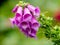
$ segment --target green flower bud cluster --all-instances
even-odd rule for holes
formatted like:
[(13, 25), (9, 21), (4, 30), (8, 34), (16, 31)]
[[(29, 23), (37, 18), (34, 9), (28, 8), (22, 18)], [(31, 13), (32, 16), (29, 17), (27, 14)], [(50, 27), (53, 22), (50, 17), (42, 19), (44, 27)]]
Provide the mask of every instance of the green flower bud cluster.
[(49, 17), (45, 16), (43, 13), (39, 16), (41, 17), (38, 19), (41, 25), (40, 29), (41, 28), (45, 30), (43, 30), (46, 37), (50, 39), (54, 42), (54, 45), (60, 45), (60, 26), (56, 25), (54, 25), (54, 21), (53, 17)]
[(53, 27), (53, 30), (51, 30), (51, 37), (53, 42), (55, 42), (55, 44), (53, 45), (60, 45), (60, 26), (55, 25), (57, 26)]

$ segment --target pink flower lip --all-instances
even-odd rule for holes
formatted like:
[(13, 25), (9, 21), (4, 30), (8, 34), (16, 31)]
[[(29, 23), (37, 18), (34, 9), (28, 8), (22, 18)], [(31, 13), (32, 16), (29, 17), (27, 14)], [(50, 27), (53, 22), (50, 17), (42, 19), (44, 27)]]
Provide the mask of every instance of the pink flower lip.
[(38, 21), (36, 19), (32, 18), (31, 27), (32, 28), (37, 31), (40, 26), (40, 25)]
[(14, 18), (10, 18), (10, 20), (13, 28), (15, 26), (13, 26), (15, 23), (15, 16)]
[(15, 24), (15, 18), (10, 18), (11, 23), (14, 24)]
[(32, 24), (36, 22), (38, 23), (38, 21), (34, 18), (36, 17), (32, 17), (31, 21), (32, 19)]
[(33, 23), (32, 26), (32, 28), (36, 30), (37, 31), (38, 31), (39, 25), (39, 23)]
[(28, 26), (29, 28), (29, 24), (27, 22), (23, 21), (20, 23), (20, 26), (25, 30)]

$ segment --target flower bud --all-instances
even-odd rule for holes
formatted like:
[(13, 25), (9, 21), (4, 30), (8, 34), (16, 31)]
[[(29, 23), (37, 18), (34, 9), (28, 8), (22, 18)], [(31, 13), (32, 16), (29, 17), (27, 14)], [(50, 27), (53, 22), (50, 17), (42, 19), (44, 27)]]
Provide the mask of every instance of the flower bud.
[(15, 13), (17, 12), (18, 6), (17, 4), (13, 9), (12, 12)]

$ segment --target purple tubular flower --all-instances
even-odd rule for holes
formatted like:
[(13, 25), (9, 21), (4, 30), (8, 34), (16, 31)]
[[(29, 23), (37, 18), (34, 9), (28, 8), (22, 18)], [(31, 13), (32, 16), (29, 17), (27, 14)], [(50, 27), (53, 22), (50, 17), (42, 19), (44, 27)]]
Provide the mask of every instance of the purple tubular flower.
[(37, 31), (40, 26), (39, 22), (34, 18), (32, 18), (32, 22), (30, 23), (32, 23), (31, 28), (32, 28)]
[(36, 7), (34, 11), (35, 11), (34, 14), (36, 17), (39, 17), (40, 13), (40, 11), (39, 7)]
[(20, 27), (24, 29), (25, 31), (28, 26), (29, 28), (29, 26), (28, 22), (24, 21), (23, 20), (20, 24)]
[(37, 7), (31, 6), (33, 5), (29, 5), (27, 6), (30, 11), (32, 12), (35, 17), (39, 17), (40, 13), (40, 9)]
[(22, 7), (19, 7), (16, 13), (15, 20), (16, 20), (16, 24), (19, 24), (21, 20), (22, 16), (22, 9), (23, 11)]
[(18, 6), (17, 4), (13, 9), (12, 12), (15, 13), (17, 12)]
[(23, 26), (19, 26), (20, 31), (22, 31), (28, 38), (29, 34), (30, 30), (31, 32), (30, 27), (25, 26), (27, 27), (25, 29), (21, 27)]
[(21, 28), (20, 28), (23, 33), (28, 37), (34, 38), (32, 37), (36, 38), (36, 33), (37, 31), (28, 27), (25, 29), (25, 30)]
[(23, 19), (26, 21), (30, 21), (32, 17), (32, 16), (28, 8), (25, 8), (24, 11)]
[(37, 31), (32, 28), (31, 29), (31, 30), (29, 34), (29, 37), (33, 37), (36, 38), (36, 33)]
[(25, 34), (28, 38), (29, 36), (29, 32), (31, 32), (31, 31), (30, 27), (27, 27), (25, 31)]
[(15, 26), (13, 26), (15, 23), (15, 16), (14, 18), (10, 18), (10, 20), (13, 28)]
[(16, 15), (19, 16), (19, 15), (22, 16), (22, 9), (23, 11), (22, 7), (19, 7), (17, 10)]
[(18, 15), (17, 16), (16, 14), (15, 19), (17, 25), (20, 23), (22, 16)]

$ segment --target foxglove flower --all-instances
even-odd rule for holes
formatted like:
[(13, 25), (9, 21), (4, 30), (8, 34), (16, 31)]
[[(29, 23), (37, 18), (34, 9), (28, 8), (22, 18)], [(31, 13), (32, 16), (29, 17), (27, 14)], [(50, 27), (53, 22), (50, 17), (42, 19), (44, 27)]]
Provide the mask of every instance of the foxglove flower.
[(32, 37), (36, 38), (36, 33), (37, 31), (32, 28), (31, 29), (31, 30), (29, 34), (30, 37)]
[(18, 5), (17, 5), (13, 8), (12, 12), (15, 13), (17, 11), (18, 7)]
[(12, 26), (13, 27), (14, 27), (15, 21), (15, 17), (11, 18), (10, 19)]
[(28, 26), (29, 28), (29, 26), (28, 22), (24, 21), (23, 20), (20, 24), (20, 27), (24, 29), (25, 31)]
[(27, 6), (30, 11), (32, 12), (35, 17), (39, 17), (40, 13), (40, 9), (37, 7), (31, 6), (33, 5), (29, 5)]
[[(40, 9), (37, 7), (31, 6), (33, 5), (28, 5), (28, 3), (25, 7), (23, 4), (23, 6), (19, 6), (22, 4), (19, 5), (14, 7), (16, 8), (13, 9), (14, 14), (15, 12), (15, 17), (14, 18), (10, 18), (11, 23), (14, 25), (15, 24), (20, 30), (21, 31), (28, 37), (36, 38), (36, 34), (38, 30), (38, 29), (40, 26), (39, 22), (37, 21), (36, 16), (39, 17), (40, 13)], [(24, 6), (24, 8), (22, 7)]]
[(34, 18), (33, 16), (31, 23), (32, 23), (31, 28), (32, 28), (37, 31), (40, 26), (39, 22), (35, 19)]
[(22, 15), (22, 11), (23, 11), (22, 7), (18, 7), (16, 14), (17, 15), (23, 16)]
[(29, 9), (27, 8), (24, 9), (24, 13), (23, 17), (25, 21), (30, 21), (32, 17), (32, 14), (31, 14)]
[(22, 18), (22, 11), (23, 11), (22, 7), (18, 7), (16, 14), (15, 19), (17, 26), (19, 24)]

